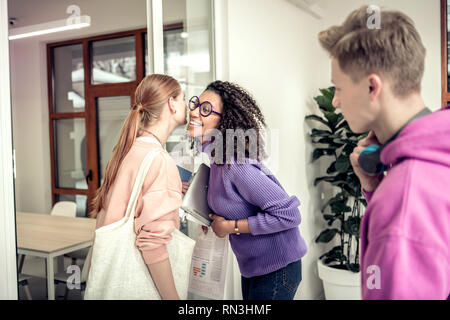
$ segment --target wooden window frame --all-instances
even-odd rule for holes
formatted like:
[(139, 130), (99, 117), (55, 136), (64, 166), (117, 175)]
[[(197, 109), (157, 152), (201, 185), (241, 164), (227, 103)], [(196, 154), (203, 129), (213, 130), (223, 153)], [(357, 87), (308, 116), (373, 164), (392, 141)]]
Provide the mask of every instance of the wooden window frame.
[[(57, 195), (86, 195), (88, 199), (92, 197), (99, 185), (99, 164), (96, 125), (96, 100), (98, 97), (117, 96), (131, 96), (131, 105), (134, 104), (134, 93), (138, 85), (145, 76), (145, 52), (144, 41), (148, 41), (146, 36), (147, 28), (139, 29), (65, 41), (56, 42), (47, 44), (47, 68), (49, 112), (50, 151), (51, 173), (52, 207), (56, 202)], [(86, 164), (86, 172), (92, 171), (92, 176), (88, 185), (88, 189), (62, 188), (56, 186), (56, 174), (55, 133), (54, 120), (63, 119), (74, 119), (76, 118), (85, 120), (86, 135)], [(54, 112), (53, 76), (52, 53), (52, 49), (75, 44), (81, 44), (83, 52), (84, 86), (85, 108), (83, 112)], [(136, 80), (128, 82), (108, 84), (91, 84), (91, 71), (92, 65), (91, 48), (92, 42), (102, 40), (126, 37), (127, 36), (134, 36), (135, 41), (136, 67)], [(165, 25), (163, 29), (165, 31), (174, 30), (183, 28), (183, 23), (173, 23), (175, 24)]]

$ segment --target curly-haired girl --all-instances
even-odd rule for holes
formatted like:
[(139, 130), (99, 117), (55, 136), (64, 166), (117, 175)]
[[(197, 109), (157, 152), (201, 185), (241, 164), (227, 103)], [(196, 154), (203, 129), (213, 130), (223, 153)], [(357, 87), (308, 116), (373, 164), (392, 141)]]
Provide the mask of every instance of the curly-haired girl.
[[(210, 215), (213, 220), (211, 226), (216, 235), (220, 237), (229, 236), (231, 246), (236, 256), (242, 276), (242, 292), (244, 300), (256, 300), (293, 299), (301, 279), (301, 258), (306, 254), (306, 245), (300, 234), (298, 226), (301, 220), (298, 208), (299, 200), (294, 196), (289, 196), (277, 180), (261, 162), (264, 155), (264, 146), (260, 137), (265, 127), (264, 115), (251, 95), (238, 85), (229, 82), (215, 81), (207, 86), (206, 90), (198, 97), (192, 97), (189, 104), (190, 112), (190, 120), (188, 128), (189, 135), (201, 141), (203, 151), (210, 155), (211, 165), (208, 193), (208, 204), (216, 214)], [(184, 191), (189, 186), (184, 184)]]

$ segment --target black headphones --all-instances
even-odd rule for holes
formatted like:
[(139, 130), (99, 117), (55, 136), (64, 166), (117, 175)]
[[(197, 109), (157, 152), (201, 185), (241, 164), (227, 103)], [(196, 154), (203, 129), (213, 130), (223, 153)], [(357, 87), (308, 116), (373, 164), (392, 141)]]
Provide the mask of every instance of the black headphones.
[(381, 145), (370, 145), (365, 148), (360, 154), (358, 159), (358, 163), (360, 167), (367, 175), (374, 176), (381, 174), (387, 169), (387, 165), (381, 162), (381, 153), (384, 148), (397, 137), (400, 132), (408, 125), (419, 118), (423, 117), (432, 113), (428, 108), (424, 108), (423, 110), (416, 115), (410, 120), (388, 140), (385, 144)]

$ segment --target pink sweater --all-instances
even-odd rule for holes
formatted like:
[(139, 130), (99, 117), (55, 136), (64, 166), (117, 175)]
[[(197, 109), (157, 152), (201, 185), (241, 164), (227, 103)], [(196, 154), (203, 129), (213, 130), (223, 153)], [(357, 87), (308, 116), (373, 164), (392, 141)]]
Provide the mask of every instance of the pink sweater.
[(98, 213), (96, 229), (108, 225), (117, 221), (124, 217), (133, 186), (140, 166), (145, 156), (152, 150), (161, 149), (161, 153), (155, 157), (143, 184), (142, 190), (137, 202), (135, 218), (136, 245), (140, 250), (146, 263), (151, 264), (167, 259), (168, 253), (165, 245), (171, 241), (171, 234), (175, 228), (179, 228), (179, 215), (178, 210), (182, 203), (182, 185), (178, 171), (171, 157), (159, 144), (145, 141), (135, 141), (131, 149), (124, 159), (120, 167), (115, 181), (107, 195), (105, 208)]
[(394, 141), (388, 144), (381, 153), (381, 161), (389, 166), (387, 173), (374, 193), (365, 193), (368, 204), (361, 223), (361, 264), (362, 298), (366, 300), (391, 300), (450, 299), (450, 133), (450, 107), (414, 121), (404, 128)]

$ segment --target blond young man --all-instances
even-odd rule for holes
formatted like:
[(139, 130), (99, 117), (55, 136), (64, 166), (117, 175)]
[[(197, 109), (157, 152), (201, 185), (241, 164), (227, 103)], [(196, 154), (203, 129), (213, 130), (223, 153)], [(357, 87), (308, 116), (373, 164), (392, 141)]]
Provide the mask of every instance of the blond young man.
[[(351, 129), (357, 133), (370, 132), (369, 136), (358, 144), (350, 158), (355, 172), (359, 178), (368, 204), (361, 225), (361, 274), (363, 299), (449, 299), (450, 289), (450, 108), (423, 116), (425, 105), (420, 93), (426, 51), (412, 20), (401, 12), (381, 10), (379, 29), (370, 26), (371, 13), (366, 6), (352, 12), (342, 25), (332, 27), (319, 33), (319, 41), (332, 58), (332, 80), (336, 88), (333, 105), (341, 110)], [(380, 161), (387, 166), (386, 172), (374, 176), (366, 174), (359, 166), (358, 159), (362, 150), (372, 144), (382, 145)]]

